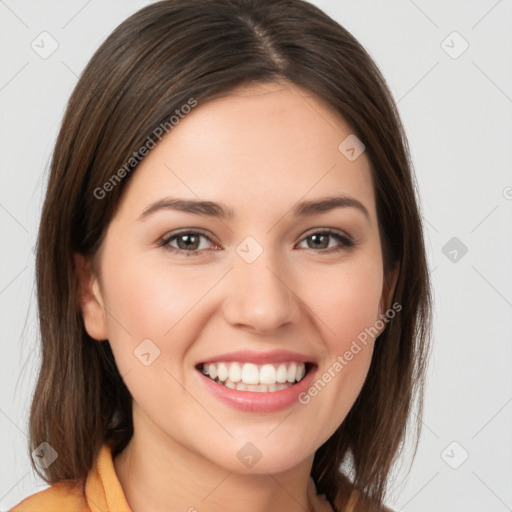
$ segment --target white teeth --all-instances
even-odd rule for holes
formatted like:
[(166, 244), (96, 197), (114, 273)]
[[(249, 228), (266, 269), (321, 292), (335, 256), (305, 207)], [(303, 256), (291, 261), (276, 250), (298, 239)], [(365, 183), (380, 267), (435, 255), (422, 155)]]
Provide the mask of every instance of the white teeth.
[(305, 374), (305, 365), (303, 364), (299, 364), (297, 368), (297, 372), (296, 379), (298, 381), (302, 380)]
[(235, 383), (241, 381), (242, 379), (242, 370), (239, 364), (235, 363), (232, 363), (229, 369), (229, 380)]
[(231, 389), (235, 389), (239, 391), (262, 392), (273, 392), (288, 388), (293, 384), (288, 383), (284, 384), (271, 384), (267, 385), (263, 384), (251, 385), (244, 384), (243, 382), (239, 382), (235, 384), (230, 381), (229, 379), (222, 383), (217, 379), (214, 381), (227, 387)]
[(276, 374), (276, 381), (279, 383), (285, 383), (287, 380), (287, 370), (285, 365), (281, 364), (278, 368)]
[(262, 384), (275, 384), (276, 380), (276, 370), (273, 365), (269, 364), (265, 364), (261, 369), (259, 375), (259, 382)]
[[(263, 392), (278, 390), (298, 382), (304, 378), (306, 371), (305, 364), (293, 362), (274, 364), (269, 364), (257, 365), (252, 363), (230, 362), (220, 362), (214, 363), (204, 364), (201, 371), (212, 379), (224, 384), (231, 389), (256, 391)], [(250, 389), (245, 389), (249, 386)]]
[[(292, 363), (289, 367), (287, 371), (287, 381), (290, 382), (294, 382), (296, 379), (297, 370), (297, 366), (296, 363)], [(211, 378), (211, 374), (210, 372), (210, 376)]]
[(217, 377), (218, 377), (220, 381), (224, 381), (228, 378), (229, 372), (227, 367), (225, 363), (220, 363), (217, 368)]
[(208, 373), (210, 377), (210, 378), (215, 379), (217, 376), (217, 367), (215, 364), (211, 364), (209, 365), (208, 366)]
[(242, 382), (246, 384), (259, 384), (259, 373), (258, 368), (255, 364), (249, 363), (244, 363), (242, 370)]
[(225, 386), (231, 389), (235, 389), (235, 385), (236, 386), (231, 380), (227, 379), (224, 383)]

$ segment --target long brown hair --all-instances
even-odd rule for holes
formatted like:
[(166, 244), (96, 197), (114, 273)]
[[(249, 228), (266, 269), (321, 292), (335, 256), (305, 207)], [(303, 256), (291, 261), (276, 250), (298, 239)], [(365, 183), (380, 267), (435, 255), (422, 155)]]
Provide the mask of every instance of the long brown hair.
[[(353, 132), (364, 144), (372, 167), (386, 283), (397, 265), (400, 271), (392, 300), (403, 307), (377, 340), (368, 376), (349, 414), (331, 438), (317, 450), (311, 471), (318, 491), (342, 509), (344, 477), (338, 468), (350, 459), (350, 485), (379, 505), (384, 499), (389, 474), (403, 444), (413, 404), (417, 402), (415, 415), (421, 417), (425, 372), (430, 336), (431, 314), (430, 286), (415, 182), (406, 137), (394, 102), (382, 75), (366, 51), (349, 32), (316, 7), (302, 0), (164, 0), (143, 8), (119, 25), (98, 49), (82, 73), (70, 99), (56, 143), (39, 230), (36, 259), (37, 289), (42, 348), (42, 362), (30, 412), (30, 452), (45, 440), (60, 454), (45, 471), (33, 462), (35, 470), (49, 483), (86, 477), (103, 442), (111, 443), (115, 455), (124, 449), (133, 434), (131, 396), (118, 372), (108, 341), (96, 342), (85, 332), (78, 296), (78, 280), (72, 257), (76, 252), (96, 261), (108, 225), (114, 214), (125, 186), (139, 163), (133, 157), (163, 123), (192, 98), (200, 104), (245, 83), (287, 81), (321, 96), (351, 127)], [(122, 177), (109, 187), (104, 186), (116, 173)], [(416, 448), (421, 424), (416, 422)]]

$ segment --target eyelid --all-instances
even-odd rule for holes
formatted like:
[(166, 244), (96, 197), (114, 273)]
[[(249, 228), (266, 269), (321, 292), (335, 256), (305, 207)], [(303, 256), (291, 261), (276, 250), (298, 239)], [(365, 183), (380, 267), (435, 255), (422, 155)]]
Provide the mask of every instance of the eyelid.
[(335, 228), (326, 227), (324, 228), (313, 228), (305, 232), (302, 236), (301, 241), (305, 238), (314, 234), (324, 234), (326, 233), (332, 235), (336, 235), (344, 237), (351, 242), (355, 242), (355, 240), (350, 234), (343, 230)]

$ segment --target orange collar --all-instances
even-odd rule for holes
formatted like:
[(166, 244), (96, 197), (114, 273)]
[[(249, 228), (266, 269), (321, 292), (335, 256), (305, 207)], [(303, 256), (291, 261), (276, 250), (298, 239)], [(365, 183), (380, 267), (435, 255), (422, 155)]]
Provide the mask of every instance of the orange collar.
[(87, 478), (85, 485), (85, 497), (89, 507), (92, 512), (131, 512), (115, 470), (111, 451), (111, 447), (107, 444), (103, 444), (98, 456), (97, 461)]

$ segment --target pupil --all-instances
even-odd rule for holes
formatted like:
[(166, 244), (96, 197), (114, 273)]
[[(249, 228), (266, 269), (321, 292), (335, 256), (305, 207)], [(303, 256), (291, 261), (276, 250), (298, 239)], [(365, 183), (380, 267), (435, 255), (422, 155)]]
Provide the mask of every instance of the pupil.
[[(326, 239), (325, 235), (312, 235), (312, 239), (314, 240), (318, 240), (320, 237), (324, 238), (324, 240)], [(324, 244), (320, 244), (324, 249), (325, 247), (325, 243)], [(317, 247), (320, 245), (318, 244), (314, 245)]]
[[(179, 240), (182, 241), (186, 240), (182, 247), (180, 248), (189, 248), (192, 246), (190, 245), (195, 245), (194, 242), (194, 238), (198, 238), (193, 235), (182, 235)], [(196, 242), (197, 244), (197, 239)]]

